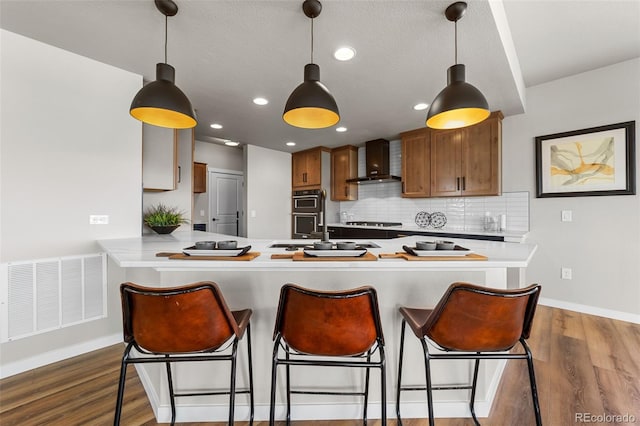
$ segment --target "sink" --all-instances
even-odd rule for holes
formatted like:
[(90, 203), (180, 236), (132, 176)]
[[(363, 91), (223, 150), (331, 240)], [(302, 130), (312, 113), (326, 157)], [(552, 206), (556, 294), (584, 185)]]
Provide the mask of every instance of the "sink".
[[(313, 242), (309, 242), (305, 243), (301, 242), (302, 243), (274, 243), (267, 247), (270, 248), (283, 248), (291, 250), (298, 249), (314, 245)], [(365, 241), (361, 242), (356, 241), (356, 243), (359, 247), (366, 248), (379, 248), (380, 246), (374, 243), (369, 241)]]

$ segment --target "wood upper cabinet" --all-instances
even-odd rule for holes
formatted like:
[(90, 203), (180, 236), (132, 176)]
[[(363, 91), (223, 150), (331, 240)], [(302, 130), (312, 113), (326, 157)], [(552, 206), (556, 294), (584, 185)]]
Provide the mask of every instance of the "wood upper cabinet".
[(193, 162), (193, 193), (202, 193), (207, 192), (207, 163)]
[(177, 189), (178, 177), (178, 153), (177, 130), (143, 124), (142, 139), (143, 154), (142, 155), (143, 189), (150, 191), (168, 191)]
[(481, 123), (465, 128), (453, 130), (431, 131), (431, 197), (449, 196), (501, 195), (501, 153), (502, 113), (498, 111), (492, 113), (490, 117)]
[(411, 198), (429, 197), (430, 193), (431, 161), (430, 162), (431, 139), (431, 130), (427, 128), (422, 128), (400, 134), (402, 138), (402, 157), (401, 161), (402, 173), (402, 197)]
[(292, 154), (292, 189), (320, 189), (321, 185), (322, 147), (318, 147), (307, 150), (298, 152)]
[(348, 145), (332, 149), (331, 154), (331, 200), (336, 201), (350, 201), (357, 200), (358, 196), (358, 185), (355, 183), (347, 183), (346, 180), (357, 177), (358, 157), (358, 148), (352, 145)]

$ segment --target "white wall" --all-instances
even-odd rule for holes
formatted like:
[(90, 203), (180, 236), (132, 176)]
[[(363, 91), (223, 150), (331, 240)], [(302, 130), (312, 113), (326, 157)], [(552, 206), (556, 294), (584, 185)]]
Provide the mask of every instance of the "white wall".
[(246, 211), (247, 215), (247, 238), (286, 239), (291, 238), (291, 154), (250, 145), (245, 147), (247, 173), (245, 183), (247, 195)]
[[(529, 238), (540, 245), (527, 272), (529, 282), (538, 282), (543, 285), (542, 298), (552, 299), (568, 306), (575, 303), (580, 308), (626, 318), (625, 314), (640, 314), (640, 199), (639, 195), (548, 198), (535, 198), (535, 137), (550, 134), (628, 121), (636, 120), (636, 147), (639, 140), (640, 115), (640, 58), (609, 66), (527, 89), (527, 110), (525, 114), (505, 118), (503, 125), (503, 191), (529, 191), (531, 195), (531, 232)], [(560, 267), (573, 268), (573, 280), (560, 280)], [(561, 222), (561, 210), (573, 210), (573, 222)], [(640, 172), (638, 157), (636, 153), (636, 169)], [(640, 190), (636, 173), (636, 189)]]
[(244, 170), (243, 148), (239, 147), (230, 147), (207, 142), (197, 141), (195, 141), (194, 161), (198, 162), (207, 163), (209, 168), (213, 168), (240, 171)]
[[(0, 80), (0, 128), (0, 262), (5, 262), (99, 252), (96, 239), (139, 236), (140, 232), (141, 202), (141, 124), (128, 115), (130, 101), (142, 84), (142, 77), (6, 31), (0, 33), (2, 58)], [(41, 355), (50, 350), (64, 358), (63, 352), (76, 352), (87, 342), (97, 342), (106, 337), (121, 335), (121, 321), (116, 287), (109, 291), (109, 318), (0, 345), (3, 365)], [(109, 215), (109, 225), (89, 225), (90, 214)]]

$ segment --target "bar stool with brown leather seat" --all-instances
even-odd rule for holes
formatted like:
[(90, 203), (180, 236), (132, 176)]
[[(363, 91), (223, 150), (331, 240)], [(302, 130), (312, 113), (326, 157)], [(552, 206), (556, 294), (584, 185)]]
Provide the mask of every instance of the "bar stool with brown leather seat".
[[(270, 425), (274, 425), (275, 413), (277, 370), (278, 365), (285, 365), (286, 383), (286, 421), (290, 425), (291, 415), (291, 394), (357, 395), (364, 398), (364, 408), (363, 421), (367, 423), (367, 412), (370, 368), (380, 369), (381, 381), (381, 409), (382, 425), (386, 424), (386, 387), (384, 342), (381, 325), (376, 291), (373, 287), (367, 286), (341, 291), (321, 291), (308, 289), (292, 284), (285, 284), (281, 291), (274, 332), (274, 344), (272, 366), (270, 412)], [(364, 390), (360, 392), (307, 390), (291, 390), (290, 377), (291, 366), (303, 366), (365, 368)]]
[[(466, 283), (457, 282), (451, 285), (434, 309), (424, 309), (400, 307), (402, 318), (396, 403), (398, 421), (401, 425), (400, 408), (400, 391), (426, 390), (429, 420), (429, 425), (434, 426), (432, 390), (447, 389), (471, 389), (470, 408), (475, 425), (480, 425), (475, 413), (474, 404), (480, 359), (526, 359), (528, 368), (536, 425), (542, 425), (536, 385), (532, 355), (526, 341), (530, 334), (541, 286), (535, 284), (522, 289), (508, 290), (493, 289)], [(405, 330), (408, 323), (415, 335), (422, 342), (425, 366), (426, 386), (401, 386)], [(434, 359), (475, 359), (472, 381), (471, 385), (433, 386), (431, 382), (431, 366), (429, 362)], [(430, 353), (429, 343), (435, 344), (444, 353)], [(525, 352), (513, 353), (509, 352), (519, 342)]]
[[(176, 414), (175, 397), (206, 395), (229, 395), (229, 425), (234, 423), (235, 394), (248, 392), (250, 401), (250, 424), (253, 424), (254, 406), (250, 325), (251, 309), (230, 311), (216, 283), (203, 281), (179, 287), (163, 288), (151, 288), (124, 282), (120, 287), (122, 305), (124, 340), (127, 344), (122, 360), (114, 424), (118, 425), (120, 421), (127, 365), (138, 363), (165, 363), (171, 402), (172, 426), (175, 422)], [(230, 361), (230, 381), (229, 390), (224, 390), (174, 393), (171, 366), (171, 362), (200, 362), (203, 361)], [(248, 369), (249, 389), (236, 389), (236, 364), (238, 343), (247, 331)], [(131, 356), (134, 348), (139, 353)]]

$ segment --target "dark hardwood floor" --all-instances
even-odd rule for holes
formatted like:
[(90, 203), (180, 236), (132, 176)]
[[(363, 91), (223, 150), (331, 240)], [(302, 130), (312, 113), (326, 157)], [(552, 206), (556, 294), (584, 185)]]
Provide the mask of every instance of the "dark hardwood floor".
[[(539, 305), (530, 342), (534, 356), (543, 422), (550, 426), (577, 425), (617, 425), (640, 424), (640, 325), (546, 307)], [(115, 345), (103, 349), (4, 379), (0, 381), (0, 422), (1, 426), (62, 425), (112, 425), (122, 345)], [(534, 424), (525, 363), (521, 361), (510, 361), (505, 371), (490, 417), (481, 420), (484, 426), (526, 426)], [(156, 425), (155, 419), (139, 379), (133, 368), (129, 370), (122, 425)], [(296, 425), (333, 426), (360, 425), (360, 420), (343, 421), (315, 421), (295, 422)], [(469, 419), (437, 419), (436, 424), (440, 426), (460, 426), (473, 424)], [(427, 419), (407, 419), (402, 422), (408, 426), (427, 425)], [(269, 422), (256, 422), (256, 426), (263, 426)], [(596, 416), (607, 416), (600, 421)], [(379, 420), (369, 424), (380, 424)]]

